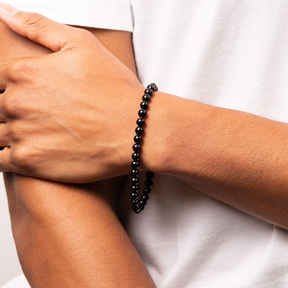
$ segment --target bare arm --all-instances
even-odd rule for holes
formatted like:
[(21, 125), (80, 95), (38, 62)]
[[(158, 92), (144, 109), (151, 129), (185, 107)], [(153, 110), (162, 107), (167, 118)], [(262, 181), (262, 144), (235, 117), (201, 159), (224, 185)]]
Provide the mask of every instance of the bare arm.
[[(123, 182), (121, 178), (87, 185), (68, 185), (20, 176), (12, 173), (5, 173), (5, 180), (14, 237), (21, 265), (31, 287), (120, 287), (155, 287), (153, 282), (144, 265), (114, 213), (116, 194)], [(9, 30), (6, 26), (0, 23), (0, 33), (2, 41), (0, 43), (0, 61), (18, 57), (37, 56), (50, 53), (49, 50), (26, 39)], [(90, 31), (109, 49), (135, 73), (135, 68), (131, 43), (131, 37), (129, 33), (113, 31), (106, 31), (94, 29)]]
[[(2, 169), (9, 171), (17, 169), (24, 174), (53, 180), (68, 181), (77, 176), (87, 182), (129, 173), (131, 160), (131, 141), (135, 127), (135, 113), (139, 108), (139, 100), (143, 94), (143, 87), (130, 71), (126, 70), (87, 35), (70, 29), (40, 16), (13, 10), (14, 14), (9, 16), (0, 15), (7, 25), (22, 35), (49, 47), (56, 52), (53, 57), (43, 57), (41, 60), (48, 65), (52, 62), (49, 75), (42, 75), (41, 66), (33, 61), (14, 62), (12, 66), (8, 64), (2, 71), (3, 79), (2, 87), (7, 87), (1, 109), (10, 117), (4, 117), (8, 124), (16, 124), (23, 128), (20, 133), (15, 133), (16, 129), (12, 130), (11, 137), (12, 148), (1, 153), (3, 161)], [(269, 120), (247, 113), (210, 106), (163, 93), (157, 92), (150, 105), (142, 150), (142, 167), (159, 173), (172, 175), (186, 181), (192, 186), (217, 199), (260, 218), (288, 229), (287, 164), (288, 160), (287, 145), (287, 124)], [(67, 161), (58, 168), (58, 145), (46, 150), (42, 146), (29, 150), (27, 143), (35, 143), (35, 138), (53, 140), (50, 131), (55, 129), (56, 135), (61, 134), (62, 139), (59, 143), (64, 145), (67, 141), (67, 133), (61, 131), (51, 119), (57, 118), (61, 122), (88, 144), (83, 151), (73, 150), (78, 157), (73, 158), (65, 154)], [(67, 107), (71, 102), (56, 102), (62, 97), (54, 97), (59, 96), (77, 93), (76, 104), (82, 96), (81, 107), (84, 115), (93, 111), (92, 117), (78, 117), (85, 125), (70, 126), (75, 114), (67, 113), (64, 120), (61, 114), (63, 108), (50, 119), (42, 111), (50, 102), (57, 103), (56, 107)], [(29, 97), (34, 97), (40, 111), (22, 104), (17, 95), (18, 89), (28, 89), (29, 82)], [(74, 80), (87, 91), (64, 85), (52, 76), (55, 69), (64, 76), (68, 84)], [(53, 101), (40, 97), (41, 93), (47, 91), (47, 87), (53, 90)], [(95, 102), (86, 109), (85, 94), (97, 96)], [(65, 56), (66, 64), (71, 68), (69, 73), (57, 64)], [(89, 76), (75, 79), (74, 66)], [(79, 147), (79, 141), (68, 134), (75, 147)], [(120, 117), (123, 124), (120, 130), (115, 123)], [(48, 134), (41, 128), (44, 122), (50, 129)], [(85, 65), (76, 61), (80, 57), (84, 60), (90, 58)], [(51, 173), (50, 166), (58, 170), (57, 175)], [(64, 166), (74, 167), (68, 173)], [(14, 161), (5, 162), (10, 155)], [(91, 129), (88, 134), (85, 128), (90, 125)], [(82, 46), (83, 40), (90, 45)], [(56, 84), (50, 87), (51, 79)], [(28, 116), (32, 118), (40, 121), (31, 121)], [(14, 73), (19, 70), (25, 73)], [(18, 141), (13, 141), (16, 135)], [(96, 122), (99, 126), (94, 129)], [(95, 147), (96, 142), (100, 145)]]

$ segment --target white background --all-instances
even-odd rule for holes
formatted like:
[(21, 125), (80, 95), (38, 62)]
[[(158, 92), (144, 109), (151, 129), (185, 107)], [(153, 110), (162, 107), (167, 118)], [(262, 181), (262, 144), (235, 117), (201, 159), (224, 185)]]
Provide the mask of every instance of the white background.
[(10, 225), (10, 220), (9, 216), (7, 200), (2, 175), (0, 175), (0, 287), (11, 279), (20, 274), (21, 274), (21, 269), (18, 260), (13, 240)]

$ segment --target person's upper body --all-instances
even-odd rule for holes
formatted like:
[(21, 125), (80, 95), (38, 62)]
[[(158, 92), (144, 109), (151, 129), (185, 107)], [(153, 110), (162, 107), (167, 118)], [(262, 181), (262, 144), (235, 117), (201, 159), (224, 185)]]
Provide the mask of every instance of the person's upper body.
[[(133, 44), (139, 79), (143, 85), (153, 82), (157, 83), (160, 91), (214, 106), (233, 109), (251, 113), (273, 120), (288, 122), (287, 78), (288, 74), (288, 4), (282, 1), (265, 0), (260, 3), (256, 0), (236, 1), (222, 0), (218, 1), (162, 0), (147, 1), (143, 0), (77, 1), (32, 1), (12, 0), (11, 4), (30, 11), (36, 11), (63, 23), (77, 25), (129, 31), (133, 34)], [(287, 287), (288, 283), (288, 234), (287, 230), (250, 215), (213, 198), (172, 176), (156, 175), (152, 192), (148, 205), (140, 215), (135, 215), (130, 208), (129, 199), (129, 180), (121, 193), (119, 209), (120, 219), (156, 284), (158, 288), (180, 287), (195, 287), (199, 288), (222, 287), (244, 288), (253, 287)]]

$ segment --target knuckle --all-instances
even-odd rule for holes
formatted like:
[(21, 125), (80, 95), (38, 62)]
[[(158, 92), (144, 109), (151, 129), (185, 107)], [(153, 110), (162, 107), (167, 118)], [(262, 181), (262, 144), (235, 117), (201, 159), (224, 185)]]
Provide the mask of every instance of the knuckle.
[(7, 76), (10, 80), (15, 81), (23, 80), (28, 77), (27, 76), (29, 73), (29, 67), (26, 62), (22, 59), (16, 59), (15, 61), (14, 59), (8, 67), (6, 73)]
[(14, 141), (18, 141), (23, 137), (21, 137), (23, 133), (23, 130), (17, 122), (12, 122), (11, 124), (10, 122), (8, 126), (7, 124), (8, 130), (9, 138)]
[(22, 21), (24, 25), (31, 26), (39, 25), (39, 23), (44, 22), (42, 21), (46, 18), (42, 15), (37, 13), (32, 12), (28, 12), (23, 15)]
[(27, 168), (27, 160), (29, 156), (29, 150), (25, 147), (17, 147), (19, 148), (15, 149), (14, 150), (11, 154), (11, 163), (16, 167), (20, 168), (21, 171), (23, 168)]
[(88, 41), (94, 37), (92, 33), (85, 29), (77, 28), (71, 28), (74, 29), (73, 37), (76, 42), (83, 43), (87, 43), (87, 41)]
[(19, 101), (19, 98), (14, 96), (5, 96), (2, 100), (2, 109), (3, 113), (9, 116), (15, 116), (19, 114), (22, 109), (21, 106), (21, 101)]

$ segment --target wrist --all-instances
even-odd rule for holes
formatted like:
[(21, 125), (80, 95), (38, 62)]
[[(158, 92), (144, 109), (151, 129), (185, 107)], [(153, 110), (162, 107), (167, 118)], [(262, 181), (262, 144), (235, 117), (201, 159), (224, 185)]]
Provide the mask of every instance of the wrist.
[(156, 92), (151, 102), (148, 113), (143, 144), (142, 159), (143, 162), (142, 167), (146, 170), (152, 170), (154, 173), (172, 175), (177, 177), (181, 177), (187, 173), (197, 176), (200, 172), (198, 166), (203, 155), (203, 146), (207, 145), (205, 138), (205, 131), (211, 128), (211, 114), (213, 114), (215, 109), (213, 106), (207, 105), (197, 102), (161, 92)]

